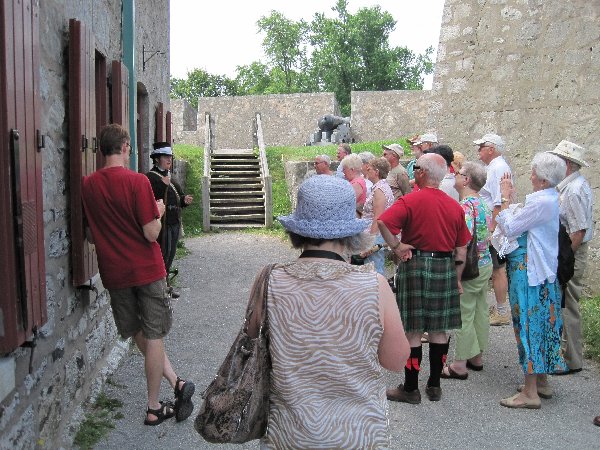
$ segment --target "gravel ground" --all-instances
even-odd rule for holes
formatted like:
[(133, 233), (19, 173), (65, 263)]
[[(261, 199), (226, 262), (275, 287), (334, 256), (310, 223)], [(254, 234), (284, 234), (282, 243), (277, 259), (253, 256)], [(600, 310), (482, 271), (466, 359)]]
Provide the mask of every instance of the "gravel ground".
[[(461, 449), (468, 448), (491, 449), (600, 449), (600, 428), (591, 423), (593, 416), (600, 414), (600, 377), (598, 367), (588, 360), (580, 374), (550, 378), (557, 394), (550, 400), (543, 400), (541, 410), (513, 410), (501, 407), (498, 400), (513, 394), (523, 376), (518, 366), (514, 335), (510, 327), (494, 327), (491, 331), (490, 350), (485, 358), (485, 369), (481, 372), (470, 372), (468, 381), (442, 380), (443, 396), (441, 402), (428, 402), (422, 386), (423, 402), (419, 405), (390, 403), (389, 410), (392, 449)], [(290, 261), (299, 254), (279, 239), (248, 233), (219, 233), (185, 240), (191, 255), (178, 261), (181, 296), (174, 304), (174, 326), (166, 341), (167, 352), (176, 371), (184, 378), (194, 380), (197, 386), (194, 400), (198, 405), (201, 393), (212, 379), (240, 327), (251, 284), (259, 269), (266, 263)], [(133, 347), (105, 388), (107, 396), (123, 400), (123, 418), (116, 421), (115, 429), (95, 447), (101, 449), (177, 449), (258, 448), (257, 442), (241, 445), (216, 445), (206, 443), (193, 429), (194, 412), (188, 421), (180, 423), (170, 420), (156, 427), (143, 426), (146, 390), (142, 357)], [(423, 386), (428, 375), (427, 345), (424, 345), (423, 372), (419, 380)], [(402, 381), (403, 376), (386, 372), (389, 387)], [(162, 398), (172, 397), (171, 390), (164, 381)]]

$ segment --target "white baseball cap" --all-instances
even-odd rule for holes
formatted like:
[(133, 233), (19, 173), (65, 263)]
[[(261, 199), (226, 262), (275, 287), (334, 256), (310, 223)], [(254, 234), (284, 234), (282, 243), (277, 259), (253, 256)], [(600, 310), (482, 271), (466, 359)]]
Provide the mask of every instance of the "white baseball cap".
[(472, 142), (476, 145), (479, 146), (485, 143), (490, 143), (494, 145), (498, 151), (503, 151), (505, 147), (505, 144), (503, 140), (499, 135), (491, 133), (483, 135), (483, 137)]

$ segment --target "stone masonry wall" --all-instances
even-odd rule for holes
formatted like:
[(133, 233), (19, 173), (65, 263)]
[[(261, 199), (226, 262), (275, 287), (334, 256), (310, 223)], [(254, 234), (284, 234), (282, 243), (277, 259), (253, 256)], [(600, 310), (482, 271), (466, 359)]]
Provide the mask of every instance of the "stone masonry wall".
[[(39, 5), (40, 58), (39, 87), (41, 93), (40, 130), (46, 136), (43, 154), (43, 186), (46, 282), (48, 321), (41, 329), (33, 356), (31, 373), (29, 367), (31, 349), (22, 347), (0, 358), (0, 393), (0, 449), (42, 449), (71, 448), (74, 434), (84, 415), (82, 406), (90, 399), (95, 399), (108, 375), (114, 370), (121, 356), (128, 348), (128, 343), (119, 341), (109, 305), (109, 297), (98, 278), (95, 282), (98, 294), (73, 288), (71, 278), (70, 193), (68, 125), (68, 63), (69, 18), (81, 20), (93, 32), (96, 50), (105, 55), (109, 67), (112, 60), (121, 60), (121, 2), (109, 0), (67, 0), (33, 1)], [(141, 57), (143, 40), (152, 36), (141, 36), (140, 27), (150, 31), (168, 54), (169, 32), (169, 0), (146, 0), (135, 7), (138, 24), (136, 51)], [(148, 104), (154, 107), (159, 100), (168, 106), (168, 57), (156, 57), (143, 75), (141, 58), (137, 67), (138, 80), (142, 80), (148, 91)], [(153, 119), (147, 133), (154, 135)], [(141, 372), (139, 382), (144, 382)]]
[[(447, 0), (444, 9), (428, 125), (437, 131), (441, 140), (464, 152), (468, 159), (477, 159), (472, 141), (487, 132), (495, 132), (504, 137), (507, 144), (507, 158), (516, 170), (520, 200), (532, 190), (529, 180), (529, 163), (536, 152), (551, 149), (564, 138), (588, 148), (586, 158), (592, 167), (581, 171), (589, 180), (596, 195), (595, 219), (598, 224), (600, 174), (598, 170), (600, 145), (600, 1), (522, 0)], [(600, 230), (596, 224), (595, 237), (591, 244), (592, 266), (587, 274), (593, 274), (599, 267), (599, 242)], [(598, 293), (597, 283), (587, 282), (591, 289)]]
[(403, 136), (426, 132), (427, 107), (432, 91), (411, 91), (393, 90), (379, 92), (369, 91), (352, 91), (351, 96), (351, 103), (352, 107), (351, 124), (354, 138), (358, 142), (365, 142), (389, 139), (394, 139)]
[(180, 122), (174, 127), (174, 142), (204, 146), (205, 112), (209, 112), (214, 123), (214, 148), (251, 148), (253, 144), (253, 121), (257, 112), (261, 113), (265, 144), (270, 146), (285, 145), (304, 145), (308, 140), (310, 133), (316, 129), (319, 118), (326, 114), (339, 114), (339, 107), (333, 93), (312, 93), (308, 94), (283, 94), (259, 96), (227, 97), (203, 97), (199, 99), (197, 123), (198, 127), (196, 132), (185, 132), (181, 115), (189, 113), (184, 106), (177, 106), (177, 116), (174, 115), (174, 123)]

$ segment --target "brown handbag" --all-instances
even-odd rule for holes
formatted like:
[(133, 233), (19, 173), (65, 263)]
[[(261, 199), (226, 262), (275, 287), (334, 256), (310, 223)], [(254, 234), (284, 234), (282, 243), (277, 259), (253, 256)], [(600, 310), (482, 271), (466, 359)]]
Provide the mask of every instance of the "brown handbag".
[(473, 227), (472, 238), (467, 247), (467, 251), (464, 270), (462, 274), (461, 281), (467, 281), (475, 279), (479, 276), (479, 262), (478, 243), (476, 227), (476, 209), (473, 203), (469, 202), (473, 210)]
[[(245, 322), (214, 379), (203, 393), (203, 403), (195, 420), (195, 428), (206, 441), (213, 443), (241, 443), (260, 438), (266, 433), (268, 421), (271, 361), (268, 346), (268, 321), (267, 306), (268, 280), (274, 265), (267, 265), (257, 278), (247, 306)], [(258, 336), (254, 339), (247, 335), (247, 331), (253, 311), (262, 303), (261, 319)]]

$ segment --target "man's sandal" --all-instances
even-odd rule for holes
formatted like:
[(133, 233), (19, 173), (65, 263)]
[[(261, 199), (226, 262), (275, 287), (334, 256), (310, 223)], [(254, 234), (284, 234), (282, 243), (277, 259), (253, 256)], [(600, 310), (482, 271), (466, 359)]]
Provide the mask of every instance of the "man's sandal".
[(161, 408), (157, 409), (151, 409), (147, 406), (146, 415), (151, 414), (157, 417), (155, 419), (150, 421), (147, 417), (144, 421), (144, 425), (154, 426), (158, 425), (167, 419), (173, 417), (176, 413), (175, 407), (172, 402), (166, 401), (160, 401)]
[[(175, 401), (175, 413), (176, 421), (179, 422), (187, 419), (192, 413), (194, 406), (191, 398), (195, 391), (195, 384), (191, 381), (185, 381), (178, 377), (177, 378), (176, 384), (174, 389)], [(184, 384), (179, 388), (180, 381)]]

